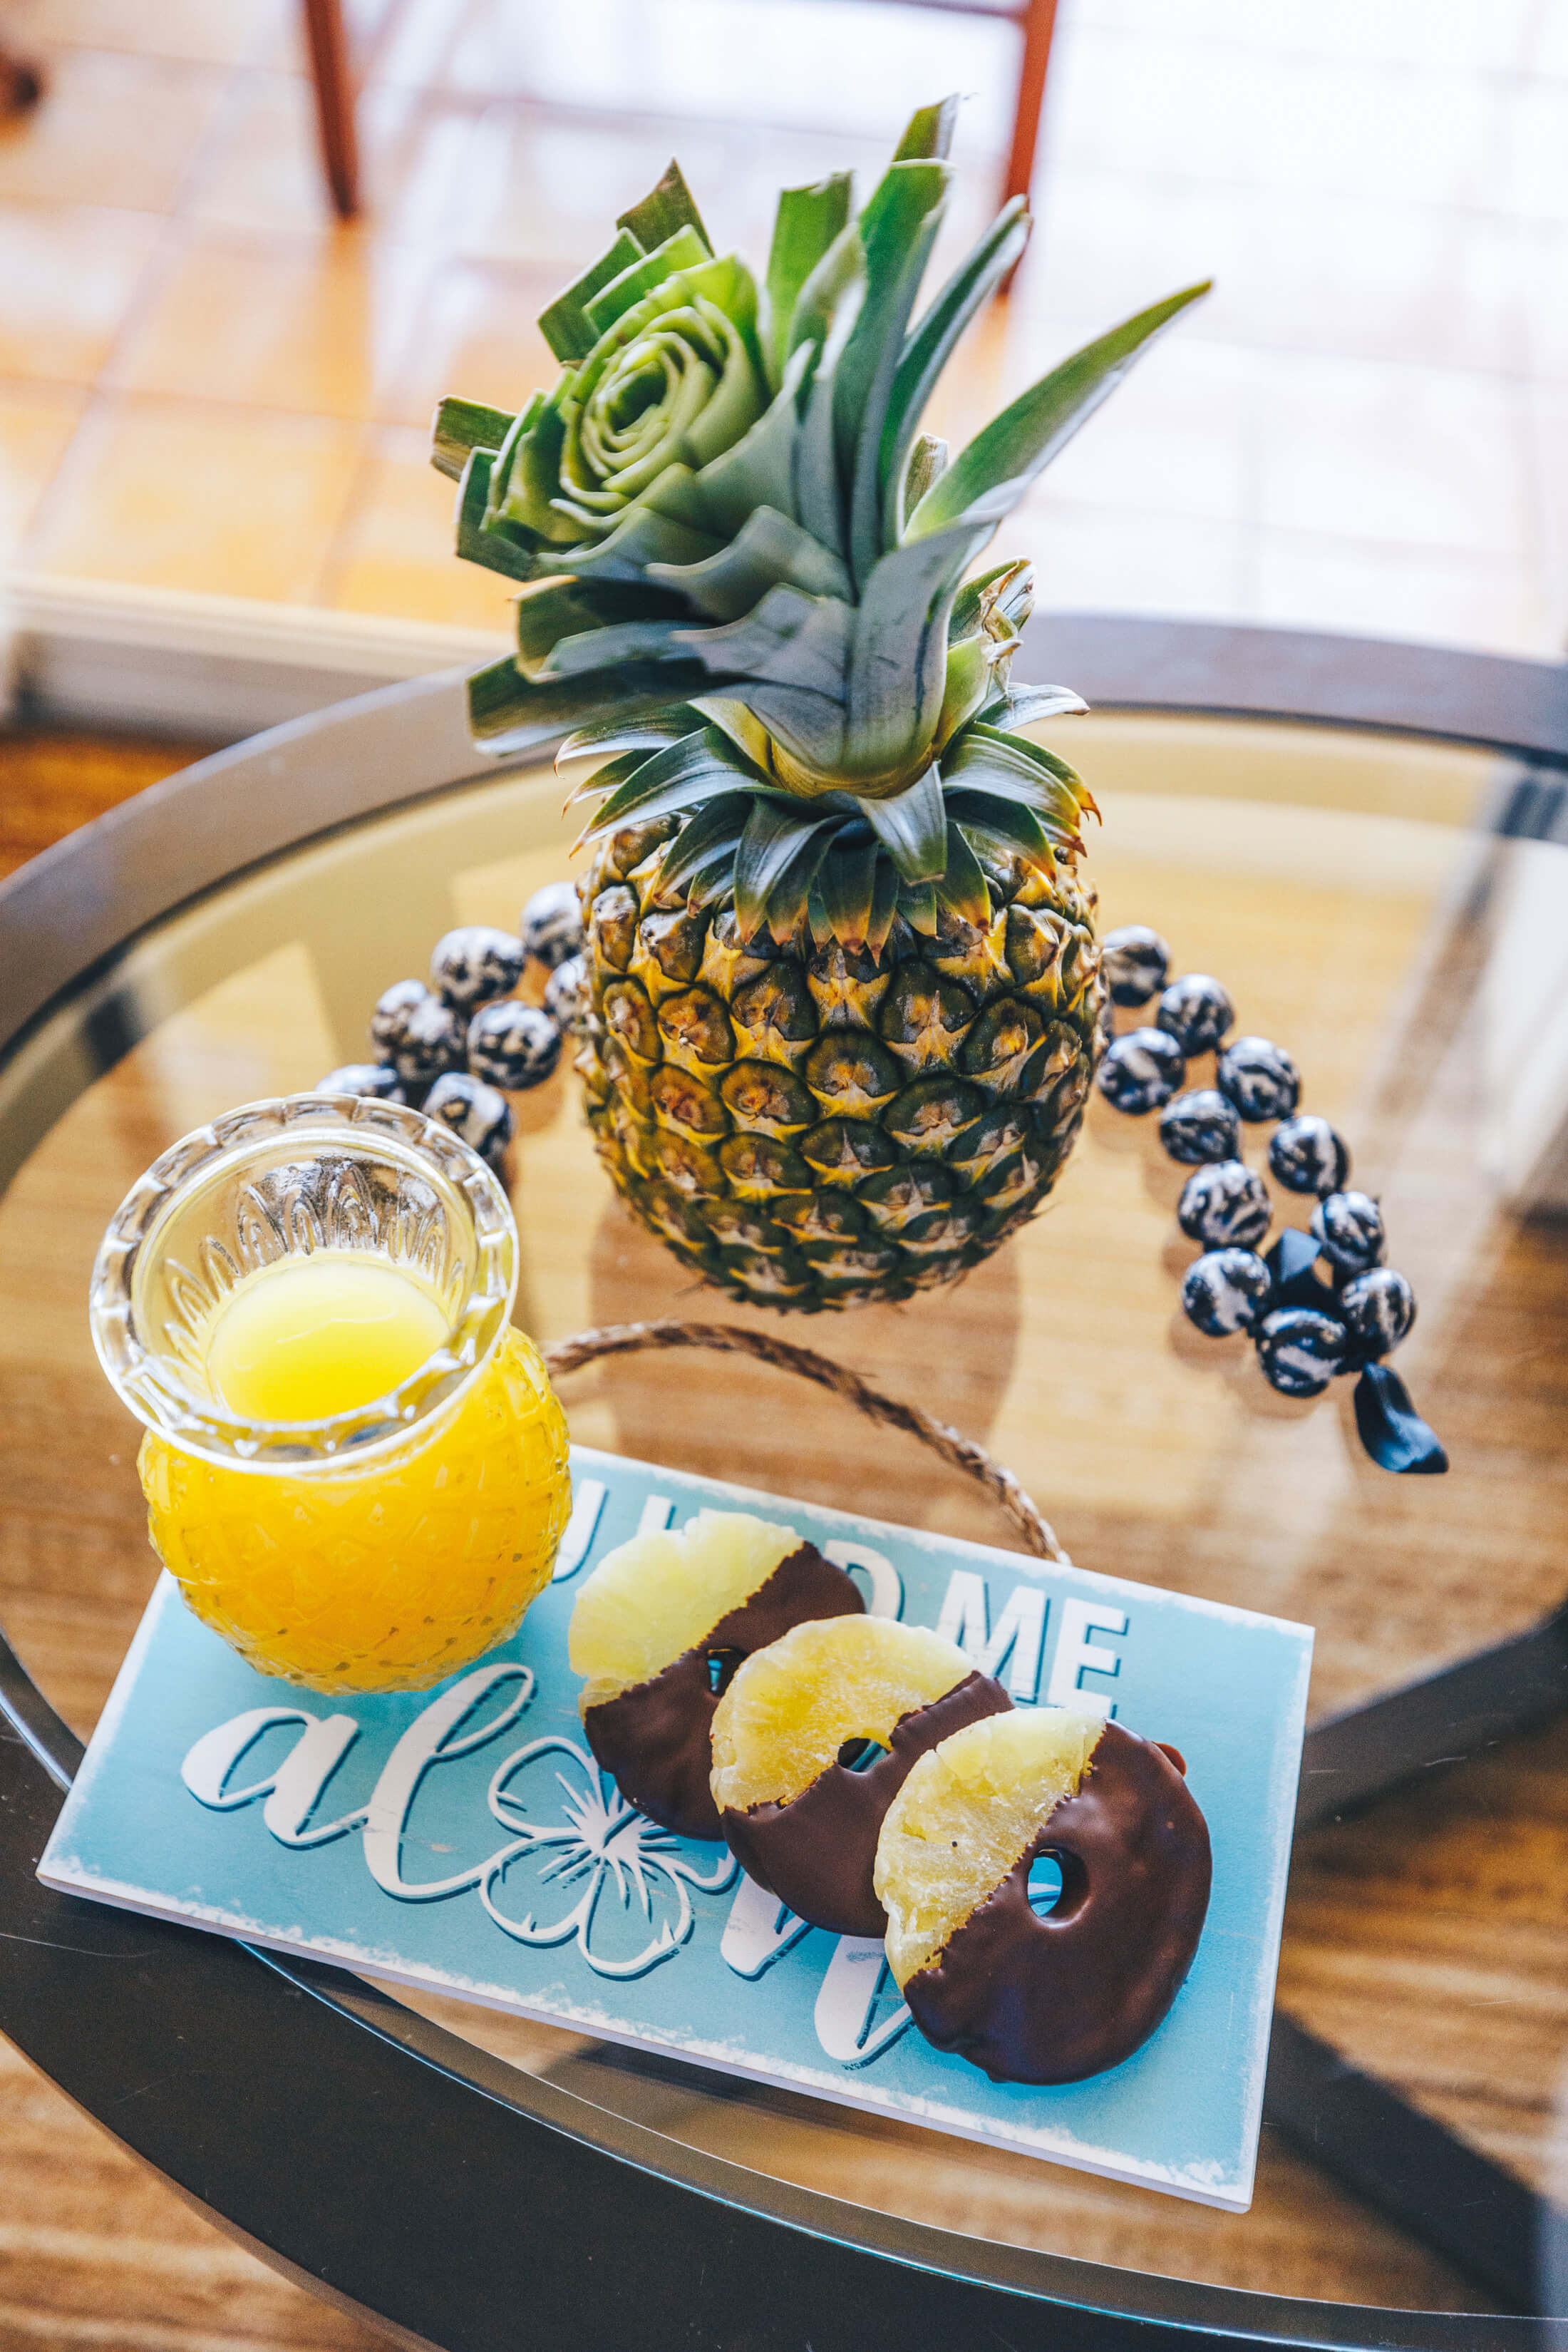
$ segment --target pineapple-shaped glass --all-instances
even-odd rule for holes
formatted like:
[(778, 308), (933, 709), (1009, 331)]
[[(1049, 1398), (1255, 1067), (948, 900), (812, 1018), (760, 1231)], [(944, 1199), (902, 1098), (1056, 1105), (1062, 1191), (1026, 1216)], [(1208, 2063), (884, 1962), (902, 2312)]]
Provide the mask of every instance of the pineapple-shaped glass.
[(509, 1637), (549, 1578), (570, 1507), (567, 1428), (537, 1348), (508, 1322), (518, 1271), (517, 1233), (505, 1191), (487, 1166), (444, 1127), (400, 1106), (316, 1094), (247, 1105), (176, 1143), (143, 1175), (112, 1219), (94, 1268), (89, 1308), (95, 1345), (110, 1382), (148, 1430), (138, 1459), (152, 1542), (194, 1612), (259, 1671), (326, 1692), (413, 1689), (430, 1685)]
[(696, 1273), (749, 1300), (811, 1309), (900, 1297), (964, 1274), (1039, 1207), (1073, 1143), (1100, 1045), (1103, 1002), (1090, 890), (1076, 877), (1090, 793), (1071, 767), (1030, 731), (1084, 708), (1069, 688), (1011, 687), (1009, 669), (1033, 598), (1027, 562), (973, 569), (1001, 520), (1158, 332), (1206, 289), (1194, 286), (1124, 322), (1026, 391), (955, 457), (919, 427), (931, 391), (961, 334), (1016, 268), (1030, 223), (1016, 199), (917, 316), (917, 297), (946, 204), (955, 101), (920, 110), (862, 209), (846, 173), (781, 194), (765, 280), (714, 247), (677, 167), (617, 223), (616, 241), (540, 318), (562, 374), (515, 415), (454, 398), (436, 413), (434, 462), (458, 481), (457, 551), (517, 581), (517, 651), (469, 681), (475, 741), (508, 753), (573, 730), (561, 753), (592, 758), (584, 898), (593, 1001), (579, 1062), (600, 1157), (631, 1208)]

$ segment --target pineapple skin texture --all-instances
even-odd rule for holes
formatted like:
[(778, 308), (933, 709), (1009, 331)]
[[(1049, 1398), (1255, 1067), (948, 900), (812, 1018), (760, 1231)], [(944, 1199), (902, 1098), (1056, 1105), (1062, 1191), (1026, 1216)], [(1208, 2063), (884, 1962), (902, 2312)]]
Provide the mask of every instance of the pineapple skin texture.
[(657, 898), (657, 865), (678, 824), (668, 821), (619, 831), (598, 845), (581, 882), (592, 1009), (576, 1060), (596, 1150), (615, 1189), (635, 1216), (702, 1280), (751, 1304), (810, 1313), (904, 1299), (962, 1278), (1034, 1214), (1058, 1178), (1078, 1133), (1099, 1055), (1105, 990), (1092, 921), (1097, 895), (1062, 864), (1053, 880), (1026, 867), (988, 879), (991, 919), (982, 929), (943, 912), (935, 940), (895, 919), (880, 958), (815, 941), (807, 924), (782, 948), (763, 932), (743, 947), (729, 900), (696, 912)]

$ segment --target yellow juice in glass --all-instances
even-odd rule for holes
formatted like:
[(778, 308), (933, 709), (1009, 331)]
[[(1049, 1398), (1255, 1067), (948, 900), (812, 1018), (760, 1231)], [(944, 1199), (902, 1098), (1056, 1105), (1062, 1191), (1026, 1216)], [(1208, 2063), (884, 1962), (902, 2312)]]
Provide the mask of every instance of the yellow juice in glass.
[[(251, 1183), (207, 1185), (208, 1197), (152, 1215), (134, 1192), (120, 1217), (140, 1231), (118, 1286), (141, 1358), (128, 1379), (95, 1276), (95, 1335), (115, 1383), (150, 1426), (138, 1458), (153, 1543), (194, 1611), (260, 1671), (328, 1692), (421, 1688), (469, 1663), (511, 1633), (549, 1578), (570, 1507), (567, 1429), (537, 1348), (505, 1320), (516, 1272), (515, 1228), (496, 1217), (498, 1186), (476, 1160), (453, 1186), (452, 1147), (406, 1131), (430, 1128), (415, 1114), (378, 1104), (375, 1136), (350, 1139), (368, 1157), (358, 1160), (304, 1121), (315, 1156), (306, 1160), (295, 1123)], [(392, 1148), (413, 1140), (435, 1152), (435, 1170), (399, 1164)]]

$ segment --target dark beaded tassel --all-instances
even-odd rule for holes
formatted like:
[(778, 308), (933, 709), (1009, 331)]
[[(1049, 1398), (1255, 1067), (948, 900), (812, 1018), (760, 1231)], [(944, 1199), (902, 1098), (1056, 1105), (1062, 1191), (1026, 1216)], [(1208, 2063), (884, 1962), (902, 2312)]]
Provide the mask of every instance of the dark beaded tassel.
[[(1224, 1044), (1235, 1022), (1231, 1001), (1218, 979), (1197, 972), (1169, 980), (1166, 941), (1146, 926), (1125, 926), (1103, 941), (1103, 965), (1112, 1003), (1131, 1010), (1159, 997), (1154, 1023), (1109, 1038), (1096, 1078), (1106, 1102), (1128, 1116), (1159, 1110), (1160, 1143), (1171, 1160), (1192, 1170), (1177, 1204), (1177, 1223), (1204, 1251), (1186, 1270), (1180, 1291), (1184, 1314), (1206, 1336), (1250, 1335), (1264, 1378), (1281, 1393), (1303, 1399), (1322, 1394), (1336, 1376), (1355, 1370), (1354, 1412), (1360, 1440), (1373, 1461), (1396, 1473), (1434, 1473), (1448, 1467), (1445, 1450), (1414, 1409), (1403, 1382), (1380, 1360), (1406, 1337), (1416, 1315), (1414, 1294), (1406, 1277), (1383, 1264), (1386, 1236), (1376, 1200), (1349, 1187), (1350, 1154), (1341, 1136), (1320, 1114), (1300, 1111), (1301, 1075), (1291, 1055), (1269, 1038), (1246, 1034)], [(1313, 1197), (1309, 1232), (1287, 1226), (1264, 1252), (1273, 1210), (1264, 1181), (1241, 1158), (1242, 1123), (1277, 1123), (1268, 1147), (1268, 1171), (1285, 1191)], [(1187, 1063), (1209, 1051), (1215, 1054), (1214, 1084), (1187, 1087)]]

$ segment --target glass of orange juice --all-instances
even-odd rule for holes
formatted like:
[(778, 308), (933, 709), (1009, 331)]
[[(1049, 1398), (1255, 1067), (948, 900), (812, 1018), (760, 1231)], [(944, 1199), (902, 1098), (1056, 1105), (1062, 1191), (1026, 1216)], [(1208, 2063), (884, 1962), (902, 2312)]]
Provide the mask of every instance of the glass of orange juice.
[(517, 1234), (504, 1187), (486, 1164), (445, 1128), (398, 1105), (318, 1093), (246, 1105), (175, 1144), (141, 1178), (110, 1223), (94, 1269), (89, 1307), (94, 1340), (109, 1380), (147, 1428), (138, 1460), (152, 1543), (196, 1613), (261, 1671), (326, 1693), (424, 1688), (509, 1636), (549, 1576), (570, 1503), (566, 1423), (537, 1348), (508, 1321), (517, 1278)]

